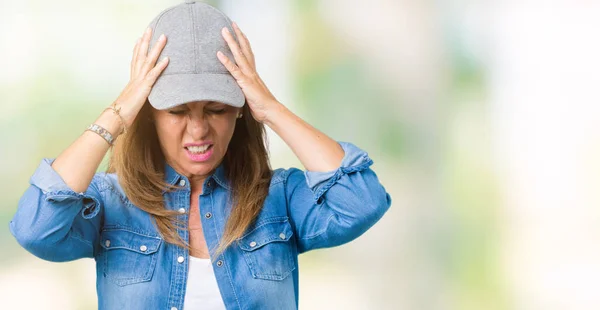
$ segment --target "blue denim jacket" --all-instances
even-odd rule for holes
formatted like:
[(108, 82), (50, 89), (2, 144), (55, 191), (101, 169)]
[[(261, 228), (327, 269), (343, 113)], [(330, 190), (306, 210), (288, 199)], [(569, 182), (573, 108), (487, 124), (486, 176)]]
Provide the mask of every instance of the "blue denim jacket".
[[(41, 259), (58, 262), (69, 261), (85, 257), (95, 258), (97, 277), (98, 309), (183, 309), (189, 253), (184, 249), (165, 242), (154, 227), (148, 214), (135, 206), (127, 199), (114, 174), (96, 173), (88, 189), (82, 193), (72, 191), (51, 166), (54, 159), (44, 158), (30, 179), (30, 184), (19, 201), (18, 208), (9, 225), (10, 231), (22, 247)], [(345, 153), (341, 166), (335, 170), (327, 172), (304, 171), (294, 168), (274, 170), (268, 195), (256, 222), (220, 256), (211, 258), (218, 286), (227, 309), (298, 309), (298, 254), (315, 249), (337, 246), (354, 240), (375, 224), (390, 207), (391, 198), (369, 166), (373, 163), (365, 151), (350, 143), (338, 141)], [(209, 248), (214, 247), (223, 230), (229, 209), (225, 207), (230, 188), (221, 165), (205, 181), (198, 201), (204, 235)], [(186, 222), (190, 205), (190, 193), (189, 180), (166, 164), (165, 181), (186, 187), (174, 192), (163, 192), (168, 207), (182, 212), (181, 219)], [(180, 235), (189, 242), (187, 230), (179, 230)]]

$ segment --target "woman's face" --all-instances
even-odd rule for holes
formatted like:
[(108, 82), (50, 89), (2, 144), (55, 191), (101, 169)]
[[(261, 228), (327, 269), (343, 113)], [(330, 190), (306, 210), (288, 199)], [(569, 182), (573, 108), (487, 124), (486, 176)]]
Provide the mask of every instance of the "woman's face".
[(164, 110), (158, 110), (153, 108), (152, 112), (160, 145), (166, 160), (176, 171), (186, 176), (194, 184), (201, 186), (202, 182), (222, 162), (235, 128), (237, 116), (241, 109), (215, 101), (195, 101)]

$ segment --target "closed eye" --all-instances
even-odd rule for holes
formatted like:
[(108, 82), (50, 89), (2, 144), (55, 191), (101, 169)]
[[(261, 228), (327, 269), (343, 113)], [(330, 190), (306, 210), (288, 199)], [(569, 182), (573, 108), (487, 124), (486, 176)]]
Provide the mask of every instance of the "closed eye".
[[(224, 108), (222, 109), (213, 109), (207, 110), (208, 113), (215, 114), (222, 114), (226, 112), (226, 109)], [(169, 111), (170, 114), (179, 115), (186, 113), (189, 110), (173, 110)]]
[(218, 110), (208, 110), (208, 112), (216, 114), (221, 114), (225, 112), (227, 110), (225, 109), (222, 109)]

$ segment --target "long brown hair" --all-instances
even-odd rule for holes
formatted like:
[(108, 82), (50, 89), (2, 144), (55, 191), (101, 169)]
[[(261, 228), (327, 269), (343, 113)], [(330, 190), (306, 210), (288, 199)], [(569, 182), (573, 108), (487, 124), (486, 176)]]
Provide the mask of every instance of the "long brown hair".
[[(163, 191), (173, 191), (181, 187), (164, 182), (164, 155), (161, 150), (155, 126), (151, 121), (152, 108), (147, 100), (126, 134), (122, 135), (116, 139), (109, 160), (107, 173), (117, 173), (119, 182), (127, 197), (134, 205), (150, 214), (154, 220), (155, 226), (165, 241), (190, 250), (190, 245), (178, 234), (177, 229), (187, 229), (188, 224), (176, 218), (181, 214), (176, 210), (168, 210), (164, 205)], [(244, 234), (261, 210), (268, 191), (272, 173), (268, 159), (266, 132), (264, 125), (253, 118), (246, 103), (242, 109), (243, 117), (237, 120), (234, 132), (223, 160), (225, 171), (232, 188), (227, 202), (233, 205), (222, 236), (214, 253), (215, 257), (221, 254), (227, 247)]]

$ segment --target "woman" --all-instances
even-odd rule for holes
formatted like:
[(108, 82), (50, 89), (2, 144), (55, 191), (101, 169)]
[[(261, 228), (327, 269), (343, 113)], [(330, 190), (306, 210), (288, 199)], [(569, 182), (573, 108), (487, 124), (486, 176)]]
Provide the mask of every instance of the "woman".
[[(55, 159), (44, 158), (34, 173), (10, 224), (10, 231), (24, 248), (36, 256), (49, 261), (69, 261), (88, 256), (96, 260), (99, 309), (298, 309), (298, 255), (310, 250), (336, 246), (354, 240), (378, 221), (389, 208), (392, 200), (369, 166), (373, 163), (367, 153), (351, 143), (334, 141), (295, 115), (273, 97), (256, 72), (254, 57), (247, 38), (224, 14), (207, 4), (187, 1), (159, 13), (135, 47), (132, 60), (130, 81), (119, 96), (81, 136)], [(265, 124), (281, 137), (297, 156), (306, 169), (270, 169), (265, 142)], [(112, 146), (108, 172), (96, 173), (103, 157)]]

